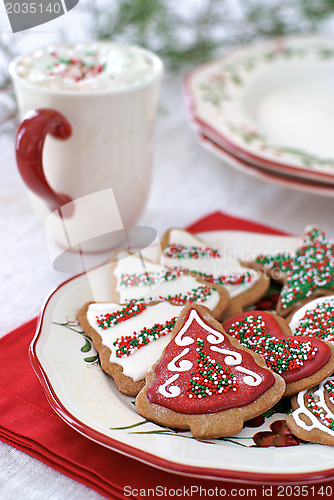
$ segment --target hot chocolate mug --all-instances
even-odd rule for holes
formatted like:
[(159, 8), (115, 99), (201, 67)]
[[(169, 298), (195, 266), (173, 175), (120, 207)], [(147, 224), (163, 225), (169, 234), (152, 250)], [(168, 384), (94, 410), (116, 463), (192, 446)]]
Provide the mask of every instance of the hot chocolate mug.
[[(133, 226), (139, 219), (146, 205), (151, 183), (153, 141), (157, 103), (163, 68), (161, 60), (154, 53), (138, 47), (102, 42), (89, 42), (79, 44), (51, 46), (15, 59), (10, 65), (10, 73), (13, 80), (22, 122), (17, 134), (16, 143), (17, 164), (22, 177), (31, 192), (32, 201), (36, 211), (43, 220), (64, 205), (101, 190), (112, 189), (123, 227)], [(92, 218), (108, 217), (99, 203), (99, 213), (90, 213)], [(54, 239), (66, 247), (64, 236), (55, 230)], [(75, 211), (67, 210), (67, 217), (72, 217), (75, 226)], [(101, 250), (93, 245), (90, 250)]]

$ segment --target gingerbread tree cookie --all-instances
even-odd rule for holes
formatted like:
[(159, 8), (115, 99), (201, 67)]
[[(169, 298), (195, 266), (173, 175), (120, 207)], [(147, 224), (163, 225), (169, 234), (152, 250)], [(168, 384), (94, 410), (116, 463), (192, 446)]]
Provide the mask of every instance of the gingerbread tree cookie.
[(113, 378), (119, 390), (128, 396), (136, 396), (144, 385), (146, 372), (159, 357), (167, 344), (176, 321), (183, 308), (166, 301), (154, 304), (149, 304), (139, 300), (134, 300), (125, 305), (121, 305), (113, 303), (92, 303), (84, 305), (77, 314), (81, 326), (86, 334), (93, 342), (95, 348), (99, 354), (102, 369)]
[(162, 240), (162, 251), (161, 262), (168, 267), (187, 270), (200, 277), (207, 282), (212, 284), (224, 286), (229, 293), (231, 300), (229, 305), (224, 313), (224, 318), (226, 319), (241, 312), (244, 307), (251, 305), (260, 300), (267, 290), (269, 286), (269, 282), (264, 273), (254, 269), (246, 269), (228, 249), (221, 249), (208, 247), (201, 239), (184, 230), (177, 228), (173, 228), (166, 232)]
[(228, 293), (223, 287), (218, 284), (208, 282), (181, 269), (169, 269), (164, 266), (142, 258), (137, 254), (132, 254), (124, 250), (115, 252), (112, 256), (111, 263), (112, 301), (119, 303), (127, 303), (132, 300), (141, 300), (147, 303), (155, 303), (167, 301), (176, 305), (184, 305), (188, 302), (194, 302), (202, 304), (209, 308), (217, 319), (221, 318), (230, 300)]
[(329, 377), (320, 383), (319, 386), (301, 392), (292, 398), (292, 413), (287, 416), (287, 424), (293, 434), (305, 441), (334, 446), (334, 377)]
[(141, 390), (136, 399), (136, 410), (144, 417), (159, 424), (182, 429), (189, 429), (196, 438), (212, 438), (232, 435), (241, 431), (244, 421), (259, 415), (274, 405), (281, 397), (285, 389), (285, 383), (281, 377), (267, 368), (262, 357), (244, 348), (234, 339), (228, 336), (220, 324), (212, 316), (207, 308), (189, 303), (183, 310), (172, 333), (172, 337), (159, 360), (147, 374), (145, 387)]

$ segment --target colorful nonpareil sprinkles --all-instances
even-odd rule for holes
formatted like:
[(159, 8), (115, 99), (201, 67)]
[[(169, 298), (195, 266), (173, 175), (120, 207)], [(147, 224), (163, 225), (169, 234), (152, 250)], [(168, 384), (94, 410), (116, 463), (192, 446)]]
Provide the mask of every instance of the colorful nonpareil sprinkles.
[[(136, 286), (149, 286), (157, 284), (164, 281), (168, 282), (178, 278), (189, 269), (180, 269), (176, 268), (173, 270), (164, 270), (157, 272), (150, 272), (129, 274), (121, 273), (120, 288), (128, 288)], [(249, 271), (224, 275), (215, 275), (198, 271), (195, 272), (199, 277), (212, 284), (227, 285), (240, 285), (245, 283), (249, 283), (252, 279), (252, 275)]]
[(330, 380), (324, 384), (324, 387), (327, 393), (329, 400), (333, 406), (334, 404), (334, 382)]
[(166, 246), (163, 252), (166, 257), (176, 259), (193, 259), (216, 258), (222, 258), (223, 256), (221, 250), (208, 247), (187, 246), (180, 244), (171, 244)]
[(228, 332), (240, 342), (242, 346), (262, 355), (265, 359), (266, 365), (278, 374), (284, 373), (288, 371), (295, 370), (304, 365), (305, 362), (314, 358), (318, 349), (312, 345), (311, 341), (301, 342), (288, 337), (283, 340), (269, 334), (266, 324), (261, 315), (254, 316), (250, 315), (242, 321), (237, 321), (233, 323)]
[(46, 69), (48, 70), (50, 76), (61, 76), (72, 80), (78, 82), (85, 79), (95, 77), (104, 71), (107, 65), (98, 60), (98, 52), (88, 52), (85, 54), (85, 58), (75, 57), (71, 58), (63, 57), (55, 51), (51, 55), (53, 59), (52, 64), (49, 64)]
[(150, 297), (149, 298), (141, 299), (144, 303), (149, 304), (167, 301), (177, 304), (182, 305), (188, 302), (205, 302), (209, 296), (211, 296), (214, 290), (211, 287), (203, 285), (193, 289), (190, 291), (185, 293), (181, 293), (173, 295)]
[(320, 405), (318, 403), (313, 395), (314, 394), (306, 394), (305, 399), (305, 405), (310, 412), (320, 420), (320, 422), (328, 428), (332, 430), (334, 430), (334, 422), (333, 418), (329, 416), (328, 412)]
[(311, 226), (306, 229), (302, 245), (297, 250), (293, 259), (286, 253), (263, 257), (257, 257), (257, 262), (263, 263), (265, 267), (270, 267), (286, 271), (286, 281), (281, 292), (278, 303), (278, 309), (283, 310), (288, 308), (300, 300), (310, 296), (317, 289), (324, 289), (334, 291), (334, 264), (333, 245), (326, 237), (325, 233), (315, 226)]
[(239, 387), (235, 377), (226, 367), (224, 368), (217, 362), (207, 354), (204, 351), (204, 342), (198, 337), (196, 346), (197, 362), (195, 368), (191, 373), (191, 377), (186, 391), (189, 398), (196, 398), (200, 399), (209, 396), (226, 393), (230, 390), (236, 391)]
[(188, 292), (174, 295), (169, 295), (165, 297), (160, 296), (147, 298), (136, 299), (132, 300), (126, 305), (119, 310), (111, 313), (105, 313), (95, 317), (99, 328), (106, 329), (127, 320), (140, 314), (150, 305), (163, 302), (171, 302), (177, 305), (183, 305), (189, 302), (205, 302), (208, 297), (212, 294), (212, 289), (208, 286), (201, 286)]
[(196, 271), (197, 274), (206, 281), (207, 281), (213, 284), (226, 285), (230, 285), (234, 286), (239, 285), (250, 282), (253, 278), (252, 274), (248, 271), (241, 273), (236, 273), (228, 275), (214, 275), (202, 272)]
[(97, 325), (104, 330), (108, 328), (116, 325), (140, 314), (149, 306), (142, 301), (135, 300), (130, 302), (119, 310), (111, 313), (102, 314), (96, 317)]
[(120, 287), (123, 288), (127, 288), (137, 286), (148, 286), (157, 284), (164, 281), (168, 282), (176, 279), (182, 275), (184, 271), (179, 269), (175, 269), (175, 270), (149, 271), (143, 273), (139, 273), (129, 274), (123, 273), (121, 274)]
[(329, 300), (318, 305), (313, 309), (308, 310), (301, 319), (300, 319), (294, 335), (307, 336), (313, 336), (334, 343), (334, 302)]
[(282, 252), (284, 253), (279, 253), (269, 256), (262, 254), (257, 256), (254, 260), (255, 262), (263, 265), (267, 269), (274, 269), (279, 270), (285, 273), (291, 270), (294, 259), (294, 254), (286, 252)]
[(303, 244), (297, 251), (291, 270), (287, 274), (287, 280), (281, 292), (279, 300), (279, 307), (283, 309), (287, 308), (299, 300), (310, 296), (316, 288), (322, 288), (334, 291), (334, 259), (332, 243), (329, 242), (324, 233), (317, 228), (312, 226), (306, 231)]
[(205, 302), (209, 296), (211, 296), (212, 292), (212, 288), (208, 286), (202, 286), (193, 289), (190, 292), (177, 294), (173, 296), (168, 296), (166, 299), (174, 303), (181, 304), (185, 304), (188, 302)]
[(119, 337), (113, 344), (117, 349), (115, 353), (117, 358), (120, 358), (124, 356), (129, 356), (142, 347), (153, 341), (157, 340), (158, 338), (166, 335), (172, 331), (175, 325), (177, 317), (173, 317), (172, 319), (162, 324), (158, 323), (154, 324), (151, 328), (143, 328), (140, 332), (135, 332), (131, 335)]

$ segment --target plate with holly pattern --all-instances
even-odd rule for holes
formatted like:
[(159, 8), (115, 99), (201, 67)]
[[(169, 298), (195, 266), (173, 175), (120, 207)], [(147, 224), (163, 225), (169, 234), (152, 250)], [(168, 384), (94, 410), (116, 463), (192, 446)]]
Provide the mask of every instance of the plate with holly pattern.
[(186, 75), (184, 81), (184, 91), (190, 119), (202, 133), (238, 158), (270, 170), (307, 179), (334, 184), (334, 148), (332, 138), (332, 131), (334, 127), (334, 99), (332, 90), (334, 81), (334, 38), (312, 36), (311, 37), (281, 38), (234, 50), (220, 59), (197, 66)]
[[(110, 301), (110, 280), (109, 263), (68, 280), (51, 293), (43, 306), (36, 334), (30, 348), (31, 361), (52, 407), (67, 424), (88, 438), (106, 447), (163, 470), (204, 478), (227, 479), (265, 483), (276, 482), (281, 483), (314, 482), (334, 477), (334, 451), (332, 447), (301, 442), (290, 433), (285, 423), (286, 416), (290, 411), (290, 399), (283, 399), (273, 408), (262, 415), (246, 423), (241, 433), (227, 438), (204, 440), (194, 439), (189, 432), (162, 427), (147, 421), (136, 412), (134, 399), (120, 393), (111, 379), (100, 368), (98, 356), (89, 339), (81, 329), (76, 318), (77, 311), (84, 303), (93, 300), (91, 282), (99, 291), (98, 301)], [(234, 231), (201, 232), (200, 237), (210, 246), (231, 252), (241, 259), (248, 259), (257, 254), (279, 251), (293, 251), (300, 243), (300, 238)], [(275, 299), (275, 291), (271, 290), (268, 296), (256, 307), (271, 308)]]
[(271, 171), (262, 167), (258, 167), (239, 158), (233, 155), (209, 138), (199, 132), (197, 135), (198, 142), (206, 149), (222, 160), (226, 164), (256, 179), (276, 184), (276, 185), (302, 192), (309, 193), (330, 198), (334, 197), (334, 186), (326, 183), (314, 181), (286, 175), (283, 175), (279, 172)]

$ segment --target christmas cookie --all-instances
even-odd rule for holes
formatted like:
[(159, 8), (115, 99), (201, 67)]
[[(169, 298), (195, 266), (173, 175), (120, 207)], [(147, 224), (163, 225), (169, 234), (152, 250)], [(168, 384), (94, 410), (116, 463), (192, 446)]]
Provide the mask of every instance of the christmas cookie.
[(126, 305), (122, 305), (111, 303), (90, 303), (82, 307), (77, 314), (79, 322), (87, 336), (90, 337), (96, 350), (99, 354), (102, 369), (113, 378), (120, 391), (130, 396), (135, 396), (144, 385), (146, 372), (159, 357), (170, 339), (170, 334), (183, 307), (174, 305), (166, 301), (152, 305), (147, 304), (142, 301), (133, 301)]
[(282, 396), (285, 390), (285, 382), (281, 377), (267, 368), (262, 357), (243, 347), (234, 338), (227, 335), (221, 325), (213, 318), (208, 309), (200, 305), (188, 304), (181, 313), (173, 331), (171, 340), (160, 358), (147, 373), (145, 386), (136, 397), (136, 410), (145, 418), (158, 424), (174, 428), (190, 429), (194, 437), (203, 439), (227, 436), (240, 432), (245, 421), (257, 416), (273, 406)]
[(328, 240), (324, 232), (320, 231), (316, 226), (311, 226), (306, 228), (302, 244), (295, 252), (289, 253), (278, 253), (274, 255), (261, 255), (257, 256), (251, 266), (263, 269), (275, 279), (282, 282), (283, 286), (277, 305), (276, 312), (284, 317), (288, 316), (292, 311), (299, 307), (306, 301), (319, 296), (334, 294), (334, 247), (332, 242)]
[(293, 336), (286, 321), (281, 317), (265, 311), (250, 311), (239, 315), (223, 323), (224, 330), (239, 341), (242, 346), (262, 355), (268, 368), (279, 374), (285, 381), (286, 385), (284, 396), (289, 396), (317, 384), (333, 373), (334, 369), (334, 346), (313, 337), (297, 337)]
[(293, 334), (297, 336), (313, 336), (334, 344), (334, 296), (323, 297), (317, 298), (309, 302), (290, 315), (289, 320), (289, 326)]
[(329, 377), (317, 386), (310, 389), (302, 391), (297, 395), (292, 397), (292, 413), (287, 416), (287, 424), (292, 433), (299, 438), (306, 441), (334, 446), (334, 377)]
[(240, 265), (239, 261), (226, 249), (210, 248), (202, 241), (190, 233), (181, 229), (174, 228), (168, 231), (164, 236), (161, 243), (162, 249), (162, 253), (161, 262), (169, 268), (178, 269), (185, 269), (199, 276), (207, 282), (218, 285), (224, 286), (229, 293), (231, 300), (229, 305), (224, 313), (224, 319), (239, 313), (246, 307), (255, 303), (262, 298), (269, 286), (269, 281), (263, 272), (253, 269), (246, 269)]
[(161, 265), (142, 258), (137, 254), (131, 254), (124, 250), (113, 253), (111, 264), (112, 301), (119, 303), (127, 303), (132, 300), (143, 300), (148, 303), (152, 303), (161, 302), (167, 300), (171, 303), (177, 305), (184, 305), (188, 302), (196, 302), (204, 305), (209, 308), (217, 319), (221, 318), (230, 300), (228, 293), (222, 286), (207, 282), (200, 278), (185, 272), (181, 269), (169, 269)]

